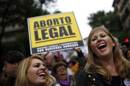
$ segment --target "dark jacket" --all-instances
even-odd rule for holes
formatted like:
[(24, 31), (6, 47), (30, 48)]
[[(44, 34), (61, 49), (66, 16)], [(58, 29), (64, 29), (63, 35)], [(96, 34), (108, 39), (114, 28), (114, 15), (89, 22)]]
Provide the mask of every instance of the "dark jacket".
[(0, 86), (15, 86), (15, 82), (16, 78), (14, 77), (10, 77), (6, 76), (3, 72), (1, 75), (0, 73)]
[(76, 86), (125, 86), (122, 78), (121, 78), (117, 76), (112, 78), (112, 80), (106, 80), (102, 75), (98, 74), (92, 74), (84, 72), (81, 72), (80, 75), (80, 79), (79, 77), (76, 81)]

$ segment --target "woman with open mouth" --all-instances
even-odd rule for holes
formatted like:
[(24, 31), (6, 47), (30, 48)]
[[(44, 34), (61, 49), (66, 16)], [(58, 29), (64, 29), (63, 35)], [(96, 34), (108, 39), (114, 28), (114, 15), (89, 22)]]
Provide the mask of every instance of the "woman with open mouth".
[(85, 67), (84, 70), (80, 76), (82, 77), (78, 80), (76, 85), (79, 86), (128, 86), (128, 85), (130, 86), (130, 63), (123, 55), (118, 42), (117, 43), (117, 38), (116, 38), (108, 31), (106, 27), (102, 26), (97, 26), (99, 27), (93, 28), (93, 29), (90, 33), (88, 39), (87, 44), (88, 42), (88, 59)]
[(25, 59), (21, 62), (19, 66), (18, 73), (16, 81), (16, 85), (14, 86), (53, 86), (56, 81), (54, 77), (51, 76), (48, 72), (48, 70), (43, 60), (40, 56), (34, 55), (31, 56)]

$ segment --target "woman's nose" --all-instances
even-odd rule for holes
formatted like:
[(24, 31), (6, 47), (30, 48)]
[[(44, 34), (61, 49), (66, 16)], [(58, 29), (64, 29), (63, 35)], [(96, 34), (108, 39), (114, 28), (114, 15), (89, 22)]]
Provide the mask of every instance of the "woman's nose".
[(42, 65), (41, 64), (40, 68), (45, 70), (46, 68), (46, 66)]
[(97, 39), (99, 41), (103, 40), (102, 39), (102, 37), (98, 36)]

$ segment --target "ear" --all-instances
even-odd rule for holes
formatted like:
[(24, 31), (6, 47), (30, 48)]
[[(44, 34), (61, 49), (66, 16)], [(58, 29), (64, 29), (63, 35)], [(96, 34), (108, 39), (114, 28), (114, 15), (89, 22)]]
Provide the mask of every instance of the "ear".
[(111, 44), (114, 46), (112, 47), (116, 46), (116, 43)]

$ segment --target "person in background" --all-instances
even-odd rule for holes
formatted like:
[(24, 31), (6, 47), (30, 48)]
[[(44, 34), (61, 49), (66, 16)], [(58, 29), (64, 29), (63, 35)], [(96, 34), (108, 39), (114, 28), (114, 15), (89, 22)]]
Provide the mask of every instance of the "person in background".
[(22, 52), (14, 50), (8, 52), (7, 53), (4, 59), (4, 65), (2, 73), (0, 77), (0, 86), (14, 86), (16, 77), (17, 70), (19, 62), (23, 60), (24, 58), (24, 54)]
[(57, 81), (57, 84), (59, 84), (59, 86), (76, 86), (74, 84), (73, 77), (72, 76), (68, 74), (67, 67), (68, 67), (66, 63), (64, 61), (61, 61), (57, 62), (55, 65), (54, 63), (53, 70), (53, 74), (55, 77)]
[(75, 47), (74, 50), (76, 51), (77, 55), (77, 59), (79, 63), (80, 67), (80, 69), (81, 71), (84, 67), (87, 59), (86, 58), (84, 55), (84, 54), (81, 49), (80, 47)]
[(47, 69), (46, 65), (41, 56), (35, 55), (31, 55), (33, 56), (28, 57), (21, 62), (18, 69), (18, 74), (16, 79), (16, 83), (15, 86), (54, 86), (54, 85), (56, 81), (54, 77), (48, 73), (48, 69)]
[(78, 57), (74, 56), (73, 56), (68, 63), (68, 65), (73, 74), (73, 76), (78, 75), (76, 74), (80, 71), (80, 67)]
[(57, 61), (55, 61), (55, 57), (54, 53), (50, 52), (47, 52), (41, 55), (44, 60), (44, 62), (45, 62), (50, 74), (52, 73), (52, 68), (53, 64)]
[(57, 51), (53, 54), (55, 54), (55, 58), (56, 62), (58, 62), (64, 60), (64, 57), (62, 53), (60, 52), (62, 51)]
[(130, 62), (124, 57), (120, 47), (119, 46), (117, 42), (113, 36), (107, 29), (105, 26), (99, 26), (94, 28), (93, 29), (90, 33), (88, 37), (88, 42), (87, 40), (88, 48), (88, 57), (87, 62), (83, 71), (80, 75), (81, 77), (76, 83), (77, 86), (126, 86), (130, 85), (129, 83), (125, 83), (127, 78), (128, 81), (130, 78)]

